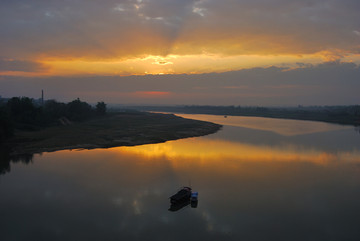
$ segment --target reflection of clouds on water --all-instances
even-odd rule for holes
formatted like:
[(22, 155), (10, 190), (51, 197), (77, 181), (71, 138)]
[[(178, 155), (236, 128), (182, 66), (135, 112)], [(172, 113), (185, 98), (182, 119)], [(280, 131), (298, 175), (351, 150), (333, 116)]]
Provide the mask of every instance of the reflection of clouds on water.
[(214, 228), (214, 224), (212, 219), (209, 213), (205, 211), (203, 211), (202, 216), (202, 217), (205, 221), (207, 223), (206, 227), (207, 225), (207, 230), (209, 231), (213, 231)]
[(166, 224), (170, 223), (169, 222), (169, 217), (165, 215), (164, 215), (160, 216), (161, 223), (162, 222)]
[(112, 203), (113, 201), (113, 204), (119, 207), (123, 206), (124, 204), (124, 199), (121, 197), (115, 197), (117, 198), (113, 198)]
[(356, 129), (354, 130), (360, 134), (360, 126), (357, 126), (353, 129)]
[[(353, 240), (360, 235), (358, 218), (360, 197), (359, 148), (346, 142), (356, 140), (360, 136), (347, 130), (298, 136), (281, 136), (273, 133), (226, 126), (223, 130), (211, 136), (173, 141), (160, 144), (81, 151), (63, 151), (34, 156), (34, 165), (26, 166), (16, 162), (12, 166), (12, 172), (1, 177), (0, 201), (1, 213), (0, 225), (3, 231), (2, 236), (3, 240), (27, 240), (30, 235), (33, 239), (64, 240), (184, 240), (184, 234), (189, 234), (188, 240), (294, 240), (293, 233), (297, 234), (296, 241), (309, 239), (309, 234), (317, 240)], [(188, 206), (176, 212), (169, 212), (169, 197), (181, 187), (189, 184), (190, 179), (194, 191), (199, 191), (199, 206), (195, 209)], [(332, 140), (337, 149), (330, 151), (318, 144), (328, 145)]]
[(139, 201), (138, 200), (134, 200), (132, 203), (132, 205), (134, 212), (135, 215), (139, 215), (142, 214), (141, 207), (141, 205)]
[(190, 118), (205, 120), (229, 125), (224, 126), (222, 130), (215, 134), (200, 138), (191, 138), (183, 140), (173, 141), (160, 144), (148, 145), (119, 149), (119, 151), (124, 152), (135, 153), (150, 160), (155, 157), (160, 158), (162, 156), (170, 160), (173, 168), (183, 165), (183, 159), (190, 161), (194, 159), (203, 163), (216, 160), (258, 161), (283, 162), (310, 162), (322, 165), (339, 162), (358, 162), (360, 154), (358, 147), (359, 136), (354, 133), (351, 127), (318, 122), (251, 117), (239, 117), (233, 116), (226, 118), (221, 116), (203, 115), (181, 115)]
[[(146, 239), (179, 240), (183, 233), (191, 233), (189, 240), (238, 240), (243, 235), (247, 237), (255, 236), (257, 240), (274, 235), (269, 229), (277, 227), (270, 222), (274, 219), (293, 233), (299, 230), (294, 226), (286, 225), (289, 210), (293, 210), (291, 214), (310, 216), (306, 211), (309, 207), (313, 215), (327, 215), (329, 208), (339, 210), (332, 204), (343, 205), (347, 202), (335, 201), (333, 193), (336, 188), (343, 188), (339, 184), (344, 177), (332, 179), (340, 174), (333, 171), (327, 174), (324, 167), (320, 166), (307, 172), (308, 165), (285, 166), (270, 162), (266, 164), (250, 162), (246, 165), (228, 160), (203, 162), (198, 159), (179, 159), (175, 169), (171, 166), (173, 176), (191, 176), (194, 186), (201, 194), (201, 204), (197, 209), (187, 208), (175, 213), (168, 212), (169, 197), (180, 185), (177, 179), (173, 180), (169, 176), (169, 165), (173, 161), (162, 154), (159, 156), (149, 155), (144, 159), (136, 152), (126, 151), (127, 147), (107, 150), (95, 150), (91, 151), (48, 153), (37, 159), (34, 171), (40, 183), (46, 182), (46, 176), (60, 177), (65, 174), (66, 179), (60, 179), (53, 183), (48, 181), (46, 186), (33, 186), (43, 194), (38, 196), (30, 187), (23, 195), (32, 197), (26, 201), (45, 219), (29, 224), (29, 230), (36, 230), (39, 224), (50, 233), (47, 237), (53, 237), (51, 226), (55, 226), (64, 231), (61, 237), (68, 240), (70, 235), (77, 237), (85, 232), (92, 236), (88, 240), (120, 238), (125, 240)], [(2, 215), (11, 225), (18, 221), (13, 215), (16, 210), (11, 208), (11, 213)], [(306, 226), (305, 220), (296, 220), (300, 228)], [(47, 202), (49, 206), (43, 205), (44, 193), (48, 193)], [(25, 220), (33, 219), (21, 211), (27, 208), (19, 210)], [(312, 201), (302, 202), (302, 196), (310, 197)], [(319, 182), (314, 186), (314, 176), (319, 176)], [(263, 232), (253, 233), (254, 225)], [(319, 203), (323, 209), (315, 209), (314, 203)], [(348, 196), (349, 190), (342, 190), (343, 195)], [(4, 228), (10, 227), (0, 221)], [(72, 208), (68, 207), (70, 199)], [(24, 229), (24, 235), (29, 233)], [(360, 200), (354, 196), (355, 200)], [(41, 223), (51, 223), (46, 225)]]
[[(116, 150), (122, 153), (132, 153), (136, 155), (143, 156), (151, 160), (151, 158), (159, 158), (163, 157), (167, 159), (173, 168), (186, 168), (186, 163), (195, 161), (202, 165), (206, 165), (210, 163), (213, 165), (228, 165), (230, 161), (241, 162), (310, 162), (322, 165), (334, 163), (339, 161), (344, 162), (359, 162), (360, 152), (356, 150), (350, 151), (345, 151), (327, 152), (323, 150), (311, 149), (307, 149), (303, 147), (288, 143), (284, 143), (280, 146), (274, 147), (263, 145), (256, 145), (213, 139), (200, 139), (194, 138), (179, 141), (133, 147), (122, 147)], [(229, 161), (228, 163), (224, 164), (224, 160)]]
[(255, 117), (233, 116), (228, 116), (226, 119), (222, 116), (211, 115), (177, 114), (178, 115), (186, 118), (197, 119), (217, 123), (222, 125), (246, 128), (273, 132), (279, 134), (279, 135), (290, 136), (302, 135), (316, 133), (332, 131), (348, 129), (351, 129), (351, 126), (338, 125), (321, 122), (311, 121), (298, 120), (282, 119), (273, 118)]

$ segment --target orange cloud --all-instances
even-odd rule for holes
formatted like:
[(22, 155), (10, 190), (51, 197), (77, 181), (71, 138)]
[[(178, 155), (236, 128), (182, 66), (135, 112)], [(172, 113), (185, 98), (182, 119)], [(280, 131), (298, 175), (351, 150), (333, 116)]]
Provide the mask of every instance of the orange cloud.
[[(335, 1), (328, 4), (299, 2), (281, 0), (275, 4), (271, 1), (260, 0), (255, 2), (250, 0), (238, 1), (183, 1), (179, 0), (165, 1), (120, 1), (121, 3), (110, 1), (90, 4), (86, 1), (80, 0), (76, 3), (59, 1), (51, 5), (20, 0), (27, 4), (16, 4), (9, 1), (1, 1), (0, 7), (2, 42), (1, 55), (7, 58), (20, 59), (36, 62), (49, 63), (55, 69), (47, 71), (53, 75), (99, 74), (116, 75), (173, 73), (198, 73), (224, 71), (292, 62), (297, 59), (301, 62), (318, 63), (324, 59), (332, 60), (359, 53), (358, 15), (355, 7)], [(180, 57), (175, 62), (171, 55)], [(335, 15), (337, 24), (333, 24)]]
[(171, 92), (159, 91), (137, 91), (132, 94), (133, 95), (136, 97), (145, 98), (168, 98), (171, 94)]
[(360, 54), (353, 54), (340, 50), (322, 51), (311, 54), (278, 54), (274, 55), (268, 54), (253, 54), (225, 55), (226, 49), (220, 54), (205, 53), (189, 55), (169, 55), (165, 56), (155, 55), (150, 55), (133, 58), (122, 58), (100, 59), (96, 60), (84, 58), (44, 58), (38, 59), (36, 63), (47, 68), (24, 72), (22, 71), (9, 71), (3, 70), (0, 75), (27, 76), (44, 76), (42, 75), (55, 76), (94, 75), (113, 75), (117, 76), (171, 74), (195, 74), (217, 72), (215, 73), (258, 67), (280, 66), (283, 67), (297, 68), (302, 67), (297, 63), (314, 64), (318, 64), (324, 61), (338, 61), (342, 59), (346, 62), (351, 62), (360, 64)]
[[(262, 0), (255, 4), (248, 0), (237, 2), (224, 0), (221, 4), (211, 1), (171, 1), (159, 4), (151, 0), (135, 4), (131, 0), (120, 3), (106, 3), (90, 5), (83, 4), (70, 7), (60, 1), (51, 7), (41, 4), (34, 6), (29, 2), (29, 9), (25, 10), (16, 5), (3, 3), (3, 16), (4, 27), (2, 37), (4, 44), (0, 54), (6, 58), (23, 59), (22, 64), (37, 63), (49, 68), (44, 70), (34, 69), (32, 73), (22, 71), (14, 72), (14, 68), (3, 70), (2, 75), (34, 76), (30, 73), (41, 75), (129, 75), (198, 73), (221, 72), (257, 67), (293, 65), (297, 62), (315, 64), (325, 61), (344, 60), (360, 63), (357, 25), (358, 19), (337, 19), (337, 24), (333, 25), (333, 17), (329, 18), (325, 13), (329, 10), (340, 13), (353, 10), (343, 8), (332, 2), (326, 12), (321, 10), (324, 6), (315, 4), (311, 7), (304, 3), (283, 2), (280, 8), (268, 1)], [(10, 25), (15, 21), (9, 21), (14, 15), (19, 18), (16, 26)], [(311, 18), (308, 14), (315, 14), (320, 21)], [(78, 22), (78, 12), (85, 18)], [(16, 27), (10, 34), (6, 30)], [(23, 23), (34, 22), (31, 26)], [(29, 19), (22, 19), (26, 15)]]
[(60, 76), (67, 75), (117, 75), (121, 76), (132, 75), (163, 74), (194, 74), (216, 72), (222, 72), (255, 67), (264, 67), (286, 63), (290, 66), (294, 65), (298, 62), (304, 62), (314, 64), (322, 61), (323, 57), (316, 55), (305, 55), (301, 56), (295, 55), (247, 55), (225, 56), (210, 54), (201, 54), (197, 55), (169, 55), (165, 57), (148, 55), (150, 56), (138, 58), (98, 60), (94, 61), (90, 59), (43, 59), (39, 61), (45, 65), (49, 66), (47, 74)]

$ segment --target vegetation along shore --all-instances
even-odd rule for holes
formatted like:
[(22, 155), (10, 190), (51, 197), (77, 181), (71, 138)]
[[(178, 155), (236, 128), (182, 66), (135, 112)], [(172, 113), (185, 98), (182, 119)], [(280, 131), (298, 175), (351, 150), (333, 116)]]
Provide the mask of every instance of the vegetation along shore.
[(107, 113), (105, 103), (99, 101), (94, 108), (87, 103), (83, 102), (78, 99), (68, 103), (61, 103), (51, 100), (41, 104), (36, 104), (33, 100), (26, 97), (19, 98), (15, 97), (0, 105), (0, 136), (2, 149), (6, 149), (11, 150), (9, 155), (15, 155), (30, 154), (68, 149), (82, 149), (105, 148), (120, 146), (129, 146), (154, 143), (158, 143), (183, 138), (199, 136), (214, 133), (220, 129), (221, 125), (202, 121), (186, 119), (170, 114), (163, 114), (134, 111), (127, 111)]
[(360, 105), (336, 106), (308, 106), (286, 107), (258, 107), (236, 106), (199, 106), (193, 105), (191, 106), (140, 106), (126, 107), (145, 111), (171, 112), (175, 113), (198, 114), (226, 115), (233, 116), (249, 116), (273, 118), (291, 119), (300, 120), (318, 121), (344, 125), (360, 126)]

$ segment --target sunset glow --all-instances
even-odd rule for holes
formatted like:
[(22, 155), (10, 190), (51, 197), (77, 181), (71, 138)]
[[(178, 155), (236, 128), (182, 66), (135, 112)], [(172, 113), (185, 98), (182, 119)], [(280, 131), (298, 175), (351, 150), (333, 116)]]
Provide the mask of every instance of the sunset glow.
[[(53, 98), (60, 96), (78, 97), (94, 101), (99, 94), (78, 96), (69, 92), (56, 95), (52, 93), (66, 87), (61, 84), (53, 84), (54, 79), (62, 79), (61, 83), (71, 82), (75, 86), (87, 78), (89, 85), (83, 86), (82, 93), (94, 93), (100, 81), (109, 77), (116, 77), (120, 87), (129, 88), (122, 77), (135, 76), (145, 76), (142, 82), (145, 86), (146, 76), (165, 76), (175, 79), (177, 85), (183, 82), (183, 86), (176, 89), (164, 88), (141, 88), (129, 91), (114, 88), (103, 90), (105, 96), (118, 96), (107, 100), (115, 103), (123, 100), (121, 96), (134, 96), (126, 102), (137, 103), (148, 101), (131, 93), (157, 91), (177, 94), (167, 96), (167, 102), (174, 104), (204, 103), (209, 104), (236, 104), (239, 100), (251, 105), (288, 103), (295, 104), (306, 102), (314, 104), (329, 104), (337, 99), (338, 104), (357, 103), (359, 99), (343, 92), (354, 90), (359, 76), (360, 52), (359, 5), (351, 0), (345, 2), (338, 0), (330, 2), (323, 1), (297, 2), (281, 0), (277, 1), (225, 1), (193, 0), (184, 2), (179, 0), (166, 1), (150, 0), (108, 1), (100, 3), (81, 0), (76, 2), (61, 1), (52, 3), (40, 0), (28, 1), (21, 0), (13, 2), (6, 1), (1, 3), (0, 18), (1, 24), (0, 85), (3, 96), (18, 95), (18, 85), (33, 83), (34, 91), (28, 91), (27, 95), (34, 96), (44, 85)], [(194, 81), (202, 78), (201, 74), (211, 74), (220, 84), (209, 81), (207, 88), (216, 90), (217, 101), (212, 100), (209, 93), (204, 93), (204, 86), (187, 87), (190, 78)], [(296, 81), (297, 91), (278, 93), (271, 88), (278, 89), (277, 82), (278, 78), (288, 82)], [(234, 92), (230, 95), (222, 91), (229, 88), (227, 82), (230, 74), (232, 86), (247, 86), (247, 94)], [(327, 86), (328, 78), (335, 78), (339, 82), (330, 81), (332, 88), (344, 90), (334, 98), (327, 91), (321, 91), (319, 86)], [(255, 86), (261, 89), (267, 89), (267, 93), (258, 93), (250, 83), (242, 83), (250, 79), (252, 83), (261, 81), (266, 82)], [(276, 69), (282, 76), (268, 74), (264, 75), (266, 71), (275, 72)], [(193, 98), (180, 98), (185, 92)], [(118, 90), (118, 95), (110, 94)], [(154, 100), (151, 104), (161, 104)], [(330, 69), (324, 70), (324, 66)]]
[(359, 241), (360, 230), (360, 0), (0, 0), (0, 208), (1, 241), (57, 241), (148, 240), (225, 241), (229, 240), (280, 241)]
[[(228, 56), (204, 54), (200, 55), (169, 55), (164, 57), (160, 56), (149, 56), (141, 58), (115, 59), (91, 60), (93, 59), (50, 59), (36, 60), (45, 67), (35, 72), (14, 71), (0, 72), (1, 75), (22, 76), (55, 76), (94, 75), (121, 76), (138, 75), (179, 74), (196, 74), (216, 72), (218, 73), (222, 72), (253, 68), (258, 67), (267, 67), (279, 65), (283, 67), (298, 68), (297, 62), (305, 62), (309, 64), (317, 64), (326, 61), (336, 60), (335, 56), (327, 52), (321, 52), (316, 54), (296, 55), (246, 55)], [(344, 57), (348, 62), (360, 63), (360, 55), (352, 55)]]

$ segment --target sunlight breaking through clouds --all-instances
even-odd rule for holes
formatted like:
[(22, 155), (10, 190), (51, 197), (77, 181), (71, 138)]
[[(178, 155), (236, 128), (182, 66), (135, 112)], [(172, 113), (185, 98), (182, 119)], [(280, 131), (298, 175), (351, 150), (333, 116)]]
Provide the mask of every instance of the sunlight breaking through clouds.
[(291, 2), (282, 0), (275, 3), (263, 0), (255, 2), (248, 0), (239, 2), (227, 0), (221, 2), (201, 0), (182, 0), (162, 1), (158, 0), (136, 1), (109, 1), (105, 3), (87, 2), (83, 0), (72, 2), (57, 2), (49, 5), (46, 1), (33, 2), (21, 0), (18, 5), (8, 1), (2, 2), (1, 19), (4, 24), (0, 28), (5, 46), (2, 50), (3, 57), (17, 59), (21, 56), (31, 59), (42, 57), (96, 59), (131, 58), (147, 55), (156, 55), (163, 50), (166, 55), (197, 55), (203, 51), (214, 54), (223, 55), (293, 55), (311, 54), (336, 49), (343, 53), (356, 53), (359, 41), (352, 36), (357, 35), (359, 18), (356, 13), (359, 7), (354, 1), (349, 1), (345, 4), (338, 0), (325, 4), (319, 3)]
[[(94, 77), (93, 79), (109, 76), (184, 75), (194, 75), (208, 73), (225, 73), (242, 70), (259, 71), (256, 82), (268, 77), (261, 74), (262, 69), (279, 68), (289, 72), (301, 69), (310, 71), (311, 66), (320, 66), (329, 62), (360, 65), (359, 25), (360, 19), (360, 5), (357, 0), (309, 1), (266, 0), (222, 1), (198, 0), (111, 0), (102, 2), (81, 0), (73, 1), (17, 0), (19, 1), (1, 1), (0, 6), (1, 35), (0, 58), (0, 74), (3, 78), (0, 88), (6, 93), (0, 93), (4, 96), (13, 93), (9, 90), (14, 83), (10, 79), (14, 77), (23, 78), (39, 77), (40, 83), (47, 78), (69, 77)], [(246, 98), (254, 98), (250, 103), (257, 104), (264, 95), (249, 84), (248, 92), (244, 93), (235, 85), (226, 83), (227, 79), (218, 79), (223, 83), (216, 92), (210, 81), (208, 87), (201, 85), (196, 93), (191, 91), (185, 94), (184, 86), (175, 91), (164, 88), (160, 91), (175, 93), (172, 98), (183, 97), (183, 102), (196, 95), (198, 99), (194, 103), (210, 103), (214, 98), (215, 102), (239, 103)], [(296, 84), (290, 83), (290, 79), (281, 86), (293, 86), (291, 94), (285, 99), (272, 102), (264, 99), (261, 103), (288, 103), (291, 97), (292, 103), (312, 102), (313, 104), (330, 103), (334, 98), (319, 98), (319, 93), (314, 94), (320, 87), (316, 85), (310, 88), (306, 71), (302, 71), (303, 76), (296, 79)], [(291, 88), (284, 88), (281, 94), (274, 79), (269, 78), (267, 97), (278, 98), (287, 94)], [(337, 87), (344, 98), (349, 98), (357, 83), (346, 78)], [(205, 101), (201, 100), (205, 95), (200, 89), (213, 89), (213, 97)], [(138, 89), (124, 94), (128, 96), (137, 91), (159, 91), (158, 89)], [(356, 96), (350, 101), (339, 101), (339, 103), (357, 103)], [(323, 96), (327, 94), (328, 84), (324, 83)], [(89, 86), (93, 86), (96, 81), (90, 79)], [(225, 89), (233, 92), (223, 95)], [(81, 92), (96, 93), (88, 89)], [(305, 88), (309, 96), (303, 97)], [(345, 89), (350, 90), (345, 97)], [(304, 98), (297, 100), (299, 94)], [(181, 103), (173, 99), (172, 103)], [(351, 71), (347, 75), (354, 76)], [(183, 81), (184, 76), (177, 80)]]

